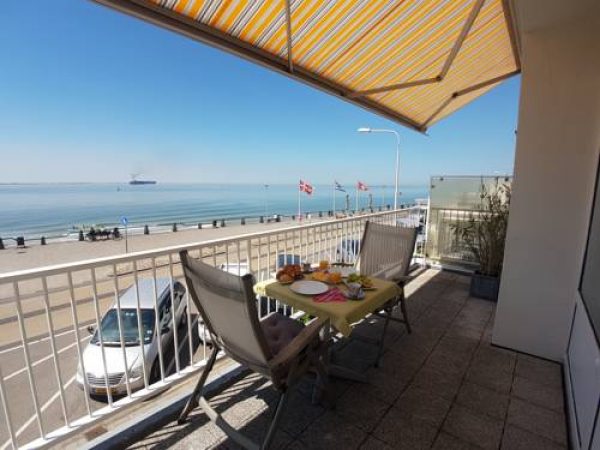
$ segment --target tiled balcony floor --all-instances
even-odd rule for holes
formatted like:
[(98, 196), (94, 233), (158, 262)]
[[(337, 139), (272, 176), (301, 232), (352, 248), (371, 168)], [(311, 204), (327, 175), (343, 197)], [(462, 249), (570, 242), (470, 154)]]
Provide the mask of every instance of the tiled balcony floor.
[[(374, 346), (358, 339), (351, 339), (339, 352), (338, 361), (367, 372), (370, 383), (361, 384), (332, 379), (331, 384), (337, 398), (336, 409), (328, 410), (310, 403), (312, 380), (307, 378), (292, 395), (272, 448), (397, 449), (551, 449), (566, 448), (567, 443), (563, 401), (561, 367), (557, 364), (490, 346), (494, 310), (493, 303), (468, 297), (468, 277), (428, 269), (408, 286), (408, 309), (414, 333), (408, 335), (401, 324), (391, 323), (381, 367), (376, 369), (365, 362), (374, 356)], [(254, 375), (247, 375), (213, 397), (211, 401), (229, 422), (257, 440), (264, 435), (276, 397), (268, 382)], [(168, 423), (131, 447), (138, 449), (238, 448), (197, 409), (186, 424)], [(381, 328), (380, 320), (372, 320), (358, 325), (353, 333), (376, 336)]]

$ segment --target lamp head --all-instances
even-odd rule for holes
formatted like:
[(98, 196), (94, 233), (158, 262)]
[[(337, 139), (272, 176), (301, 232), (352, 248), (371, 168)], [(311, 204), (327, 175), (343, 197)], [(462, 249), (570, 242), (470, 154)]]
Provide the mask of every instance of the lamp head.
[(361, 127), (356, 130), (360, 133), (371, 133), (372, 129), (367, 127)]

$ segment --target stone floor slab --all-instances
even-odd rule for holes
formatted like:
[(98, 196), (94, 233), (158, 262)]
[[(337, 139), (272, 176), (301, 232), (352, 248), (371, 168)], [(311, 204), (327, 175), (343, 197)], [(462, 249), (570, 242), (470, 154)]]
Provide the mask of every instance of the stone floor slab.
[(508, 411), (507, 422), (509, 424), (517, 426), (530, 432), (549, 439), (561, 445), (566, 445), (567, 439), (565, 418), (563, 414), (544, 408), (537, 406), (514, 397), (512, 397), (510, 403)]
[(423, 420), (417, 417), (409, 415), (396, 408), (391, 408), (376, 428), (373, 433), (375, 437), (389, 444), (395, 449), (408, 449), (413, 450), (430, 448), (437, 434), (438, 428), (432, 425), (430, 421)]
[(508, 425), (505, 430), (502, 442), (501, 450), (563, 450), (567, 448), (550, 440), (524, 430), (518, 427), (512, 425)]
[(466, 381), (461, 387), (456, 399), (456, 403), (469, 409), (475, 412), (486, 414), (500, 420), (504, 420), (506, 415), (509, 403), (509, 396), (476, 384)]
[(564, 409), (563, 393), (561, 389), (556, 388), (552, 386), (544, 385), (523, 377), (517, 376), (513, 382), (512, 395), (537, 405), (551, 409), (558, 412), (562, 412)]
[(443, 426), (443, 430), (448, 433), (459, 439), (474, 445), (487, 449), (497, 449), (500, 444), (504, 424), (502, 420), (495, 419), (472, 411), (459, 405), (454, 405), (447, 418)]

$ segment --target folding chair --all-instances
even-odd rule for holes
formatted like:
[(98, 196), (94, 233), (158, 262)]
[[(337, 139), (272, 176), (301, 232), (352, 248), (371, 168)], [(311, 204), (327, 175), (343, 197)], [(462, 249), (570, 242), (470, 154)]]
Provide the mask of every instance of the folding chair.
[[(211, 420), (240, 445), (249, 449), (261, 449), (268, 448), (283, 412), (290, 388), (309, 370), (317, 371), (317, 386), (323, 390), (327, 381), (327, 370), (325, 366), (325, 358), (328, 343), (320, 338), (320, 332), (330, 326), (326, 320), (316, 320), (305, 326), (301, 323), (278, 313), (273, 313), (259, 320), (253, 290), (254, 278), (250, 273), (240, 277), (223, 271), (191, 258), (186, 251), (181, 251), (180, 256), (190, 296), (202, 317), (211, 336), (213, 349), (197, 384), (179, 418), (179, 423), (183, 423), (192, 409), (198, 404)], [(223, 350), (232, 359), (271, 380), (273, 387), (279, 391), (280, 395), (271, 424), (262, 443), (257, 444), (228, 424), (209, 404), (203, 394), (204, 385), (213, 367), (219, 350)]]

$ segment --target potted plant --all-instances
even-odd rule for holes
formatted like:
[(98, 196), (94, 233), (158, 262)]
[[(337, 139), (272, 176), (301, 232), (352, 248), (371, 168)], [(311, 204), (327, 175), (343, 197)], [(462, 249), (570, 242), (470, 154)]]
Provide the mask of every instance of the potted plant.
[(471, 296), (497, 301), (503, 261), (511, 194), (511, 187), (506, 184), (500, 184), (494, 190), (489, 190), (482, 186), (481, 194), (482, 206), (481, 211), (471, 214), (467, 221), (454, 227), (454, 231), (458, 240), (462, 241), (475, 260), (479, 267), (471, 278), (470, 291)]

